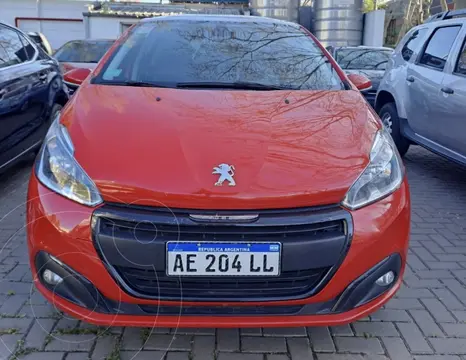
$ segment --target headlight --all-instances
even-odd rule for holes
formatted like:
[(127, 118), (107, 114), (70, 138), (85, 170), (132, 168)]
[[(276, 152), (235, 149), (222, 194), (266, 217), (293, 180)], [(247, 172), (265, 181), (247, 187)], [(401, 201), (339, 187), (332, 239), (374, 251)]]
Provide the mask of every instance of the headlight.
[(59, 117), (57, 117), (51, 126), (47, 134), (40, 152), (37, 158), (36, 168), (35, 166), (36, 175), (40, 182), (50, 189), (67, 198), (82, 204), (90, 206), (95, 206), (103, 201), (94, 183), (77, 162), (74, 157), (74, 148), (67, 130), (64, 126), (59, 123)]
[(401, 159), (391, 137), (385, 130), (381, 130), (376, 135), (370, 154), (370, 163), (349, 190), (346, 195), (342, 203), (344, 206), (353, 210), (363, 207), (389, 195), (397, 189), (403, 181), (404, 169)]

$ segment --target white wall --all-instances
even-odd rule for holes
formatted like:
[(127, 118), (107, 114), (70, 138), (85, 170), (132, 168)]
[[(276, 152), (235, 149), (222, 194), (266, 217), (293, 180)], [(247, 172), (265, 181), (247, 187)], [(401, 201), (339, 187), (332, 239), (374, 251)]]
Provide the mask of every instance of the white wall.
[(384, 30), (385, 14), (385, 10), (377, 10), (365, 14), (364, 22), (363, 45), (370, 46), (383, 46), (384, 42)]
[(122, 33), (122, 24), (133, 24), (138, 22), (138, 19), (133, 18), (115, 17), (107, 17), (90, 16), (88, 19), (88, 23), (89, 29), (88, 38), (99, 39), (117, 39)]
[[(93, 1), (67, 0), (0, 0), (0, 21), (3, 21), (11, 25), (15, 25), (15, 18), (46, 18), (69, 19), (78, 19), (83, 20), (83, 12), (87, 12), (87, 5)], [(18, 27), (25, 31), (35, 31), (42, 32), (48, 39), (54, 50), (69, 40), (84, 38), (85, 34), (84, 27), (84, 22), (79, 22), (24, 20), (18, 20)]]

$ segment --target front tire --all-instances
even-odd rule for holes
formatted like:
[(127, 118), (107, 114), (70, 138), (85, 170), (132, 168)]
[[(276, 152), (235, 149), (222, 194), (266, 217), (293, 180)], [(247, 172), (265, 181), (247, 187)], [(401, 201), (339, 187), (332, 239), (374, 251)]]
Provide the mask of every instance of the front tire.
[(50, 126), (58, 114), (62, 109), (63, 108), (61, 104), (55, 103), (52, 108), (49, 119), (49, 124)]
[(410, 145), (409, 141), (401, 134), (401, 128), (400, 121), (395, 104), (393, 103), (387, 103), (381, 108), (379, 112), (379, 116), (385, 128), (391, 135), (396, 145), (401, 156), (404, 156), (408, 150)]

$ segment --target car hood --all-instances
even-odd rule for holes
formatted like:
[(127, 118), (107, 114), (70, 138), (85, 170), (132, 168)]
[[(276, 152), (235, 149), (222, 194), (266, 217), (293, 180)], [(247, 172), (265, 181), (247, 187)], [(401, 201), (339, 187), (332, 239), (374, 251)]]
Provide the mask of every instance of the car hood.
[[(181, 208), (218, 209), (285, 208), (339, 203), (368, 163), (368, 157), (379, 123), (358, 91), (266, 91), (192, 90), (145, 88), (83, 84), (62, 115), (62, 122), (68, 128), (75, 147), (75, 158), (95, 183), (105, 201)], [(220, 176), (213, 173), (213, 169), (223, 163), (235, 166), (235, 186), (229, 186), (226, 180), (222, 186), (214, 186)]]
[(360, 69), (362, 70), (345, 70), (346, 74), (356, 74), (363, 75), (370, 79), (372, 84), (372, 90), (377, 90), (385, 72), (385, 70), (366, 70)]

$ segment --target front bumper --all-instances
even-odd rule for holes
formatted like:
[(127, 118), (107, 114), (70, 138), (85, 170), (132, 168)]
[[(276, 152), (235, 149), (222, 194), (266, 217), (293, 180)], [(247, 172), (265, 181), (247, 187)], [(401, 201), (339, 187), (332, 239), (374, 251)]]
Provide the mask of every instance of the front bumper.
[[(28, 217), (28, 240), (30, 260), (36, 286), (45, 297), (59, 308), (74, 316), (99, 325), (132, 326), (241, 327), (336, 325), (353, 321), (374, 311), (391, 298), (400, 286), (405, 264), (408, 241), (410, 212), (409, 195), (406, 181), (394, 194), (368, 207), (350, 213), (353, 231), (350, 246), (344, 249), (344, 256), (324, 285), (311, 293), (287, 299), (274, 298), (266, 299), (209, 299), (168, 299), (145, 296), (127, 291), (111, 273), (111, 269), (102, 259), (96, 248), (92, 231), (96, 224), (92, 224), (95, 210), (74, 203), (50, 191), (39, 184), (33, 175), (29, 186)], [(42, 281), (42, 272), (48, 267), (65, 280), (59, 285), (53, 288)], [(388, 271), (393, 271), (396, 277), (390, 285), (383, 287), (375, 284), (375, 280)], [(49, 254), (60, 260), (51, 260)]]

